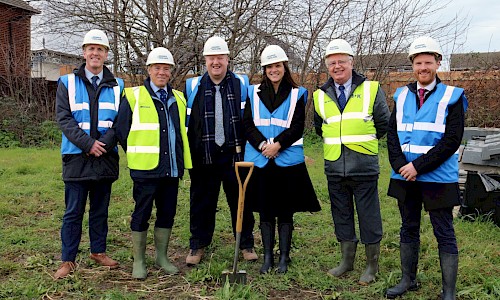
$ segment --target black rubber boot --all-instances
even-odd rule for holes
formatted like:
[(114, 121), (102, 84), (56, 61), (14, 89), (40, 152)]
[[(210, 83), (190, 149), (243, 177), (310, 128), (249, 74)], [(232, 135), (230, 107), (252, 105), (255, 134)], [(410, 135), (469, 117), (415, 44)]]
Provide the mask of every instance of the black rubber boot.
[(375, 276), (378, 271), (378, 263), (380, 252), (380, 243), (374, 244), (365, 244), (366, 261), (366, 268), (364, 274), (360, 278), (359, 283), (362, 285), (367, 285), (375, 280)]
[(452, 254), (441, 252), (439, 252), (440, 263), (442, 275), (442, 289), (441, 300), (456, 300), (456, 285), (458, 266), (458, 254)]
[(260, 269), (260, 273), (263, 274), (268, 273), (274, 266), (274, 257), (273, 252), (275, 241), (275, 222), (261, 222), (260, 225), (262, 240), (264, 251), (264, 262)]
[(341, 250), (342, 258), (339, 266), (329, 270), (328, 273), (336, 277), (339, 277), (345, 273), (349, 271), (353, 270), (357, 246), (356, 242), (349, 241), (341, 242)]
[(389, 288), (386, 292), (386, 298), (393, 299), (402, 295), (408, 291), (413, 291), (418, 289), (418, 284), (416, 278), (418, 262), (419, 250), (420, 243), (418, 242), (416, 243), (400, 243), (400, 253), (402, 276), (401, 280), (395, 287)]
[(291, 247), (292, 234), (293, 228), (293, 223), (282, 223), (278, 225), (279, 241), (280, 258), (276, 272), (282, 274), (286, 273), (288, 269), (288, 265), (291, 261), (289, 256)]

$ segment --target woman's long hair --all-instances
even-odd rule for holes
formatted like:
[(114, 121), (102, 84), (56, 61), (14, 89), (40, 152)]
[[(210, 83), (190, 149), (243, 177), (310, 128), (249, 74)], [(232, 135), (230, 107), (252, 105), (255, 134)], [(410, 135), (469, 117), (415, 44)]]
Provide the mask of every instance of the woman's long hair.
[[(283, 77), (282, 82), (283, 80), (289, 83), (293, 88), (297, 88), (299, 86), (298, 85), (293, 78), (290, 70), (287, 61), (283, 61), (284, 68), (285, 72)], [(266, 66), (263, 66), (263, 73), (262, 77), (261, 84), (267, 86), (272, 87), (272, 83), (269, 79), (266, 74)]]

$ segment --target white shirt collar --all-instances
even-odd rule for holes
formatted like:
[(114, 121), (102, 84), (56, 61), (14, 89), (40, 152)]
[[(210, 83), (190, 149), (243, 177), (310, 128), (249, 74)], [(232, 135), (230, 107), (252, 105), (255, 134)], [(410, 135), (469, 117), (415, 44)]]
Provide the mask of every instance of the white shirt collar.
[(437, 81), (435, 77), (433, 81), (433, 82), (426, 86), (419, 85), (421, 84), (417, 81), (417, 91), (422, 88), (426, 89), (428, 91), (432, 91), (437, 84)]
[[(352, 76), (348, 81), (343, 84), (343, 85), (345, 88), (344, 92), (347, 98), (349, 94), (350, 95), (351, 88), (352, 84)], [(340, 92), (339, 88), (340, 84), (339, 84), (334, 81), (334, 82), (336, 89), (338, 95)]]

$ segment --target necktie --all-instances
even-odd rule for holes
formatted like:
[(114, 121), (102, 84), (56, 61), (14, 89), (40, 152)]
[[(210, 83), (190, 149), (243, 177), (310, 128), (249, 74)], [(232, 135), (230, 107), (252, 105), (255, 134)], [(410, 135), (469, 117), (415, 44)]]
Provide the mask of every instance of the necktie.
[(220, 91), (220, 86), (216, 85), (215, 86), (216, 91), (215, 96), (215, 141), (217, 145), (221, 146), (224, 144), (225, 140), (224, 129), (223, 118), (223, 114), (222, 97)]
[(164, 89), (160, 89), (158, 92), (160, 93), (160, 99), (163, 103), (165, 106), (167, 102), (167, 93)]
[(419, 105), (420, 103), (419, 107), (423, 107), (422, 106), (424, 103), (424, 98), (426, 90), (427, 89), (422, 88), (418, 90), (419, 98)]
[(344, 92), (345, 88), (343, 85), (340, 85), (339, 87), (340, 93), (338, 97), (339, 104), (340, 106), (340, 110), (343, 111), (346, 105), (347, 100)]
[(98, 87), (97, 81), (99, 78), (98, 76), (94, 76), (90, 79), (92, 79), (92, 85), (95, 91), (96, 89), (97, 91)]

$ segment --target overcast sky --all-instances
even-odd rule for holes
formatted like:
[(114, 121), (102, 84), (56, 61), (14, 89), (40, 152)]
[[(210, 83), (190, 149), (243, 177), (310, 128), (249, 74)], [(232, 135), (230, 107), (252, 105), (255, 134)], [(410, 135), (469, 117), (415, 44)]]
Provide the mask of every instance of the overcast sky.
[(453, 0), (445, 9), (440, 11), (437, 15), (443, 16), (443, 19), (450, 19), (457, 15), (462, 16), (465, 22), (469, 22), (469, 27), (466, 36), (466, 40), (463, 48), (458, 52), (491, 52), (500, 51), (500, 0)]

